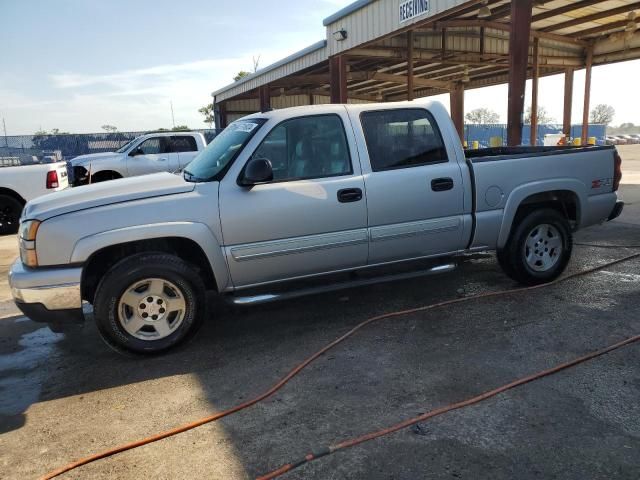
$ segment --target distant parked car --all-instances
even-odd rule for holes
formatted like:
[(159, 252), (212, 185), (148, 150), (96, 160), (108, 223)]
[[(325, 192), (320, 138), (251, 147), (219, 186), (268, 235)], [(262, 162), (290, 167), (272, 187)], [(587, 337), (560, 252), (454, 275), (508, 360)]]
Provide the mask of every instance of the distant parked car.
[(616, 138), (617, 142), (617, 145), (624, 145), (628, 144), (628, 140), (622, 135), (615, 135), (614, 138)]
[(198, 152), (202, 151), (206, 146), (206, 140), (202, 134), (190, 132), (162, 132), (140, 136), (126, 144), (116, 151), (112, 152), (83, 155), (76, 157), (70, 161), (71, 185), (76, 186), (121, 178), (161, 172), (178, 172), (191, 162)]
[(640, 143), (640, 134), (632, 134), (628, 136), (632, 137), (635, 141), (635, 143)]
[(639, 140), (635, 137), (633, 135), (625, 134), (626, 135), (621, 135), (619, 136), (627, 140), (627, 144), (638, 144), (639, 142)]
[(606, 136), (605, 139), (605, 144), (608, 145), (617, 145), (618, 143), (618, 139), (613, 136)]

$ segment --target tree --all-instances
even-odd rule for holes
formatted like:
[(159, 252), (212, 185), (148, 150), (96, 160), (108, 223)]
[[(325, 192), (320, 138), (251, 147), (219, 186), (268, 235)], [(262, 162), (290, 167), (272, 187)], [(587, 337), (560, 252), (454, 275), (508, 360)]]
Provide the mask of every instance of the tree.
[(485, 108), (478, 108), (468, 112), (465, 117), (468, 124), (495, 124), (499, 123), (500, 118), (498, 114), (492, 110)]
[(209, 128), (212, 128), (213, 124), (215, 121), (214, 107), (213, 103), (211, 103), (199, 109), (198, 112), (201, 113), (204, 117), (204, 123), (205, 123), (209, 124)]
[[(550, 124), (555, 122), (555, 120), (549, 113), (544, 106), (538, 106), (537, 111), (537, 124)], [(524, 118), (524, 124), (531, 125), (532, 110), (530, 106), (528, 106)]]
[(612, 121), (615, 115), (615, 110), (612, 106), (605, 104), (597, 104), (591, 112), (590, 123), (595, 124), (600, 124), (609, 125)]
[(234, 81), (236, 81), (236, 82), (245, 77), (252, 74), (251, 73), (243, 70), (242, 70), (234, 77)]
[(175, 131), (188, 131), (191, 129), (186, 125), (177, 125), (170, 130)]
[(106, 124), (100, 127), (108, 133), (113, 133), (117, 132), (118, 128), (115, 126), (107, 124)]

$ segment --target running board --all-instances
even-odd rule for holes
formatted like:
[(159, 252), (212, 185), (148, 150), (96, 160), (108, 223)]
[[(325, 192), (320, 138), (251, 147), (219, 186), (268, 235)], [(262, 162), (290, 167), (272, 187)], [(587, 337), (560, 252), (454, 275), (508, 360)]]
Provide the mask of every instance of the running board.
[(227, 297), (232, 304), (239, 305), (255, 305), (273, 302), (283, 300), (288, 300), (305, 296), (320, 294), (345, 289), (365, 286), (374, 284), (391, 282), (416, 278), (450, 272), (456, 268), (456, 264), (451, 263), (436, 266), (426, 270), (383, 276), (367, 279), (342, 282), (321, 286), (302, 289), (289, 292), (261, 294), (246, 296), (231, 296)]

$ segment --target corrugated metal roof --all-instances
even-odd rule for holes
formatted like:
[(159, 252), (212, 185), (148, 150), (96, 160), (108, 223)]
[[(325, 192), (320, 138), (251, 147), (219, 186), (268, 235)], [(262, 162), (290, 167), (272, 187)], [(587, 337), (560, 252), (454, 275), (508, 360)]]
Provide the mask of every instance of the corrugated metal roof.
[[(266, 83), (267, 81), (260, 83), (259, 80), (278, 69), (309, 57), (316, 63), (319, 61), (325, 60), (329, 57), (321, 50), (326, 50), (327, 40), (322, 40), (311, 45), (279, 61), (243, 78), (212, 93), (213, 97), (224, 93), (226, 98), (251, 89)], [(290, 74), (297, 70), (295, 67), (289, 69), (285, 74)], [(301, 64), (298, 70), (310, 66), (300, 62)], [(257, 84), (247, 89), (247, 85)], [(238, 93), (229, 94), (231, 90)]]
[(335, 13), (328, 17), (324, 19), (323, 24), (325, 27), (351, 14), (376, 0), (358, 0)]

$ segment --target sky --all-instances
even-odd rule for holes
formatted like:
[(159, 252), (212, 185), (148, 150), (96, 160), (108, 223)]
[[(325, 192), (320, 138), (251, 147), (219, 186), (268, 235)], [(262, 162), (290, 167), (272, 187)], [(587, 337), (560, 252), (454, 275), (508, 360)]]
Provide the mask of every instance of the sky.
[[(121, 131), (172, 127), (171, 102), (173, 107), (176, 125), (187, 125), (192, 128), (206, 128), (197, 110), (211, 101), (212, 92), (230, 83), (238, 71), (252, 69), (253, 57), (260, 56), (260, 66), (264, 67), (326, 37), (322, 20), (353, 0), (246, 0), (242, 2), (230, 0), (109, 0), (0, 0), (0, 59), (0, 117), (5, 118), (7, 135), (30, 134), (41, 129), (84, 133), (101, 131), (102, 124), (114, 125)], [(594, 68), (591, 104), (610, 103), (616, 110), (615, 124), (629, 121), (640, 125), (640, 111), (636, 95), (640, 61)], [(465, 111), (487, 106), (499, 113), (502, 121), (506, 120), (507, 98), (506, 85), (466, 92)], [(540, 102), (558, 122), (562, 118), (563, 78), (557, 76), (540, 80)], [(573, 119), (577, 124), (581, 121), (584, 71), (575, 73)], [(447, 95), (434, 97), (449, 107)], [(530, 103), (530, 86), (526, 102)]]

